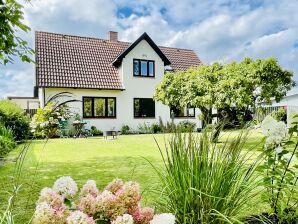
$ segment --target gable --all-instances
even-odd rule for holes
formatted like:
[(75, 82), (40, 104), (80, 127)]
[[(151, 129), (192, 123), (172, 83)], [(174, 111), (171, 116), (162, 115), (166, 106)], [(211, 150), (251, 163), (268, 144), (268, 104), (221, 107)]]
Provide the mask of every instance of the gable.
[(118, 67), (121, 65), (123, 58), (137, 46), (141, 41), (145, 40), (151, 47), (159, 56), (163, 61), (165, 66), (168, 65), (172, 64), (166, 56), (154, 42), (145, 31), (134, 43), (133, 43), (126, 49), (113, 61), (113, 65), (116, 67)]

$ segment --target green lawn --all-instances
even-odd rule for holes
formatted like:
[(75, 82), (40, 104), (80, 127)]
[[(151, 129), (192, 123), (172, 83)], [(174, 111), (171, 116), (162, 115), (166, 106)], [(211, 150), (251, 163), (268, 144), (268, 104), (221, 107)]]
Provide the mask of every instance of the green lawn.
[[(45, 145), (45, 140), (37, 140), (32, 143), (25, 161), (24, 167), (22, 173), (22, 187), (16, 202), (16, 210), (14, 211), (16, 215), (17, 223), (24, 223), (31, 218), (39, 192), (44, 187), (51, 186), (56, 179), (61, 176), (69, 175), (81, 186), (89, 179), (94, 179), (97, 183), (100, 189), (113, 179), (118, 177), (127, 180), (133, 180), (140, 183), (143, 191), (143, 202), (147, 205), (153, 205), (158, 196), (153, 193), (153, 189), (158, 185), (158, 178), (154, 170), (147, 160), (158, 166), (162, 165), (161, 157), (153, 137), (155, 137), (162, 147), (169, 135), (157, 134), (159, 135), (135, 135), (121, 136), (116, 140), (105, 140), (101, 137), (84, 139), (50, 139)], [(12, 188), (11, 179), (13, 174), (15, 163), (15, 159), (19, 152), (20, 147), (14, 151), (8, 156), (5, 164), (0, 166), (0, 205), (2, 209), (5, 208), (8, 197), (8, 193)], [(255, 132), (251, 132), (247, 146), (248, 150), (261, 139), (261, 134)], [(224, 138), (238, 134), (238, 132), (224, 132)]]

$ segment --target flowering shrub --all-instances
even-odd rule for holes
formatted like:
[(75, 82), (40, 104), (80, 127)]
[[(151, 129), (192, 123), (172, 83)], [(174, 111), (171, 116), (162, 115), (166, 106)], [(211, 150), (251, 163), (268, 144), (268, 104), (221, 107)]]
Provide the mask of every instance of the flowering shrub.
[(77, 185), (71, 177), (62, 177), (57, 179), (52, 188), (44, 188), (41, 192), (36, 207), (33, 219), (33, 224), (53, 223), (82, 224), (93, 224), (97, 223), (116, 224), (175, 224), (175, 216), (171, 214), (154, 215), (154, 209), (147, 207), (141, 208), (141, 196), (139, 184), (131, 181), (125, 182), (120, 179), (116, 179), (107, 185), (101, 193), (97, 188), (95, 181), (89, 179), (81, 189), (79, 195), (77, 195), (78, 189)]
[(38, 109), (35, 115), (34, 115), (30, 124), (31, 130), (35, 137), (53, 137), (58, 135), (60, 122), (62, 122), (68, 119), (69, 119), (70, 115), (68, 109), (68, 107), (64, 105), (57, 107), (52, 103), (50, 103), (42, 109)]
[(281, 121), (277, 121), (270, 116), (267, 116), (262, 123), (261, 129), (266, 137), (266, 141), (264, 147), (264, 152), (266, 156), (266, 159), (261, 167), (264, 171), (265, 175), (264, 181), (264, 185), (267, 190), (266, 197), (274, 213), (279, 220), (279, 223), (290, 223), (293, 221), (298, 219), (298, 189), (297, 185), (298, 177), (298, 166), (293, 160), (298, 157), (297, 149), (298, 143), (296, 143), (294, 149), (289, 149), (288, 145), (294, 144), (293, 143), (290, 138), (294, 133), (298, 133), (298, 122), (292, 124), (293, 126), (288, 131), (286, 125)]

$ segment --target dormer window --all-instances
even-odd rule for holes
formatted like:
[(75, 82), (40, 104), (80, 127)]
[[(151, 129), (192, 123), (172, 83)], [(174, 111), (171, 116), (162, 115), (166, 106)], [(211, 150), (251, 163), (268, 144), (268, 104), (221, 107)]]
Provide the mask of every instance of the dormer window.
[(152, 60), (134, 59), (133, 60), (133, 76), (140, 77), (155, 77), (155, 62)]

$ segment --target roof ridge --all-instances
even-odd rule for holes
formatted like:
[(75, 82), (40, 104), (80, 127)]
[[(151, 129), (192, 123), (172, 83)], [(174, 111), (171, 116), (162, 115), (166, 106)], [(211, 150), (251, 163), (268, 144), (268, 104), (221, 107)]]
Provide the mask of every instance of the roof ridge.
[[(52, 34), (62, 36), (66, 36), (79, 38), (86, 39), (91, 39), (98, 40), (106, 42), (110, 42), (109, 40), (107, 39), (100, 38), (94, 37), (82, 36), (70, 34), (59, 33), (55, 32), (39, 31), (35, 31), (35, 33), (39, 33)], [(131, 44), (130, 42), (120, 41), (116, 41), (118, 42), (111, 42), (112, 43), (120, 43)]]
[[(75, 37), (79, 38), (90, 39), (103, 41), (108, 42), (110, 41), (107, 39), (106, 39), (95, 37), (82, 36), (70, 34), (59, 33), (55, 32), (41, 31), (35, 31), (35, 33), (40, 33), (51, 34), (63, 36)], [(173, 47), (157, 45), (160, 49), (161, 48), (176, 49), (190, 51), (194, 52), (194, 50), (192, 49), (183, 48)], [(113, 43), (122, 43), (131, 45), (133, 42), (122, 41), (118, 41), (116, 42), (110, 42)]]

